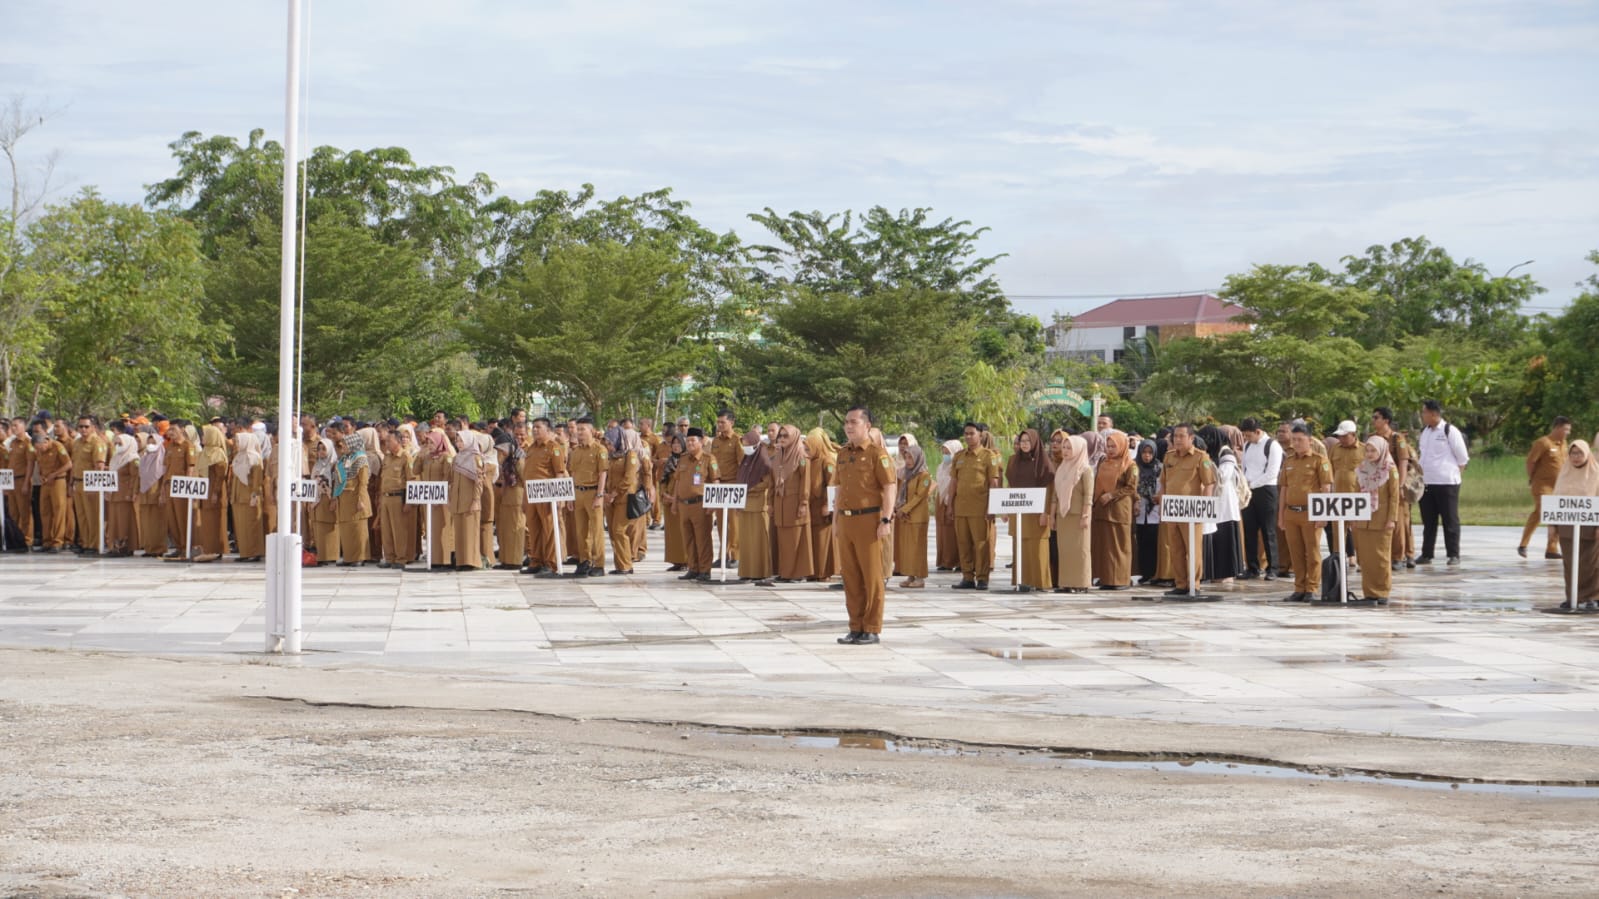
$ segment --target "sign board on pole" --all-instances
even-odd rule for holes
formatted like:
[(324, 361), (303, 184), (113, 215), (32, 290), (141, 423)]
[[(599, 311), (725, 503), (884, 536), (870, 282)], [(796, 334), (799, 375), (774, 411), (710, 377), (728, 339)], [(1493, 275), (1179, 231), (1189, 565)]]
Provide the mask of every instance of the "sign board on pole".
[(1025, 513), (1042, 513), (1046, 511), (1047, 488), (997, 488), (989, 490), (988, 515), (1009, 515)]
[(15, 489), (13, 469), (0, 469), (0, 490), (10, 491)]
[(318, 481), (314, 479), (298, 479), (290, 482), (290, 498), (292, 502), (314, 503), (318, 500), (319, 492)]
[(442, 505), (448, 503), (448, 481), (413, 481), (407, 483), (405, 500), (407, 504), (420, 505)]
[(527, 502), (534, 503), (576, 502), (575, 487), (572, 477), (561, 478), (526, 480), (524, 484)]
[(83, 492), (109, 493), (118, 491), (118, 472), (109, 470), (90, 470), (83, 473)]
[(1599, 497), (1583, 496), (1546, 495), (1540, 498), (1540, 524), (1550, 526), (1599, 526)]
[(1162, 495), (1160, 514), (1162, 522), (1179, 523), (1216, 523), (1220, 521), (1219, 497), (1210, 496), (1169, 495)]
[(741, 510), (746, 505), (748, 484), (707, 484), (704, 489), (703, 506), (708, 509), (720, 509)]
[(185, 500), (206, 500), (209, 495), (209, 478), (195, 477), (173, 476), (170, 481), (169, 498)]
[(1374, 511), (1370, 495), (1364, 492), (1350, 493), (1309, 494), (1309, 521), (1363, 521), (1370, 520)]

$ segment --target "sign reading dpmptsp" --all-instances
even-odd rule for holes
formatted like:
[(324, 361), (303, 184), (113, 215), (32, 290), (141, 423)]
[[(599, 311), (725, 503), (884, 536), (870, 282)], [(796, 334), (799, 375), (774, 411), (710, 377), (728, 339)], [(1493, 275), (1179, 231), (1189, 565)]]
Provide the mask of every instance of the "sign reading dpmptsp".
[(1374, 510), (1370, 495), (1366, 493), (1343, 493), (1309, 494), (1308, 519), (1314, 521), (1366, 521), (1371, 519)]
[(1220, 521), (1219, 497), (1210, 496), (1169, 495), (1162, 495), (1160, 512), (1161, 522), (1182, 523), (1214, 523)]
[(1581, 496), (1545, 495), (1541, 498), (1540, 511), (1540, 524), (1547, 525), (1599, 526), (1599, 497)]
[(1022, 513), (1041, 513), (1046, 511), (1046, 500), (1047, 490), (1043, 488), (998, 488), (989, 491), (988, 515), (1008, 515)]
[(317, 501), (319, 493), (318, 482), (314, 479), (299, 479), (289, 482), (291, 502), (313, 503)]
[(407, 504), (424, 505), (435, 505), (448, 504), (448, 481), (412, 481), (407, 483), (405, 500)]
[(206, 500), (209, 495), (209, 478), (175, 476), (170, 479), (169, 498), (183, 500)]
[(109, 470), (90, 470), (83, 473), (83, 492), (116, 492), (118, 488), (118, 472)]
[(524, 484), (527, 503), (576, 502), (575, 487), (572, 477), (562, 478), (525, 480)]
[(15, 489), (13, 469), (0, 469), (0, 490), (5, 490), (7, 491)]
[(721, 509), (740, 510), (744, 508), (746, 503), (748, 486), (744, 484), (709, 484), (704, 487), (703, 506), (708, 509)]

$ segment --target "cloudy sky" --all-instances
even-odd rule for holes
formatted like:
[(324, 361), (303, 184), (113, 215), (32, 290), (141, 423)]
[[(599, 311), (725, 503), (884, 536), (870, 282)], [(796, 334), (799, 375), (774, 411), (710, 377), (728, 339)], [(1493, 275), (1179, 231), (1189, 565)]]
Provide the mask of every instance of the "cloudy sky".
[[(671, 186), (708, 225), (763, 239), (747, 212), (919, 207), (991, 227), (984, 251), (1008, 254), (998, 273), (1019, 306), (1036, 313), (1085, 310), (1108, 296), (1217, 288), (1225, 275), (1260, 262), (1335, 262), (1372, 244), (1422, 234), (1460, 258), (1477, 258), (1497, 274), (1520, 262), (1551, 291), (1536, 302), (1556, 309), (1592, 269), (1582, 258), (1599, 243), (1599, 4), (1589, 0), (1101, 0), (812, 0), (806, 3), (692, 0), (310, 0), (309, 139), (345, 148), (403, 145), (422, 162), (487, 173), (511, 196), (591, 182), (607, 197)], [(36, 156), (58, 148), (61, 194), (92, 184), (114, 199), (134, 200), (174, 170), (167, 145), (185, 131), (282, 137), (284, 3), (261, 0), (134, 2), (7, 0), (0, 37), (0, 94), (20, 93), (63, 110), (22, 147)]]

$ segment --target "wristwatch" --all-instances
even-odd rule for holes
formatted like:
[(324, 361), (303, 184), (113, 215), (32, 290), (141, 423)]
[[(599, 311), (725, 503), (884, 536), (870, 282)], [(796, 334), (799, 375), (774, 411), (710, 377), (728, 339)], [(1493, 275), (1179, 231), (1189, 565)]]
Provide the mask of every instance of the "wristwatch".
[(891, 524), (891, 518), (887, 517), (882, 517), (879, 521), (883, 524)]

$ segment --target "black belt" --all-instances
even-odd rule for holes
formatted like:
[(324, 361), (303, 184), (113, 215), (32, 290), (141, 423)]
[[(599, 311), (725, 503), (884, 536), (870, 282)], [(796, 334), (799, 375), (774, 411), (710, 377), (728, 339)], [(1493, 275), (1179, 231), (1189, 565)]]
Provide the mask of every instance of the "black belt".
[(574, 488), (579, 491), (592, 491), (597, 489), (597, 485), (584, 486), (582, 485), (578, 485)]
[(874, 506), (855, 510), (841, 510), (840, 514), (845, 517), (850, 517), (862, 515), (879, 513), (881, 510), (881, 506)]
[(81, 477), (71, 477), (70, 480), (73, 483), (81, 483), (84, 479)]
[(1294, 512), (1303, 512), (1307, 511), (1307, 506), (1286, 505), (1286, 510)]
[(393, 491), (391, 492), (386, 492), (383, 496), (390, 497), (401, 497), (405, 496), (405, 491)]
[(678, 502), (688, 505), (694, 505), (702, 503), (702, 497), (694, 497), (692, 498), (680, 498)]

